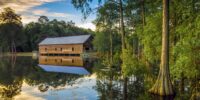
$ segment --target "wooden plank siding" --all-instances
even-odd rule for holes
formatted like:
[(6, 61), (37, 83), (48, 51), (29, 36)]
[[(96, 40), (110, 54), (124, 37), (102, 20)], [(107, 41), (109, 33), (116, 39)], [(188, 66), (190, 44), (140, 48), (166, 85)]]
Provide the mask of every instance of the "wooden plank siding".
[(39, 56), (39, 64), (46, 65), (51, 65), (66, 66), (80, 66), (80, 67), (84, 66), (84, 64), (83, 59), (79, 56)]
[(80, 36), (75, 36), (59, 37), (51, 38), (47, 38), (40, 42), (38, 46), (39, 46), (39, 51), (40, 55), (46, 55), (51, 54), (49, 55), (53, 54), (51, 55), (57, 54), (55, 55), (64, 54), (70, 54), (74, 55), (78, 54), (79, 55), (85, 52), (90, 51), (93, 49), (92, 43), (93, 37), (90, 35), (78, 35)]
[(39, 53), (42, 54), (80, 54), (84, 52), (84, 49), (83, 44), (65, 44), (61, 45), (57, 44), (55, 45), (40, 45), (39, 48)]

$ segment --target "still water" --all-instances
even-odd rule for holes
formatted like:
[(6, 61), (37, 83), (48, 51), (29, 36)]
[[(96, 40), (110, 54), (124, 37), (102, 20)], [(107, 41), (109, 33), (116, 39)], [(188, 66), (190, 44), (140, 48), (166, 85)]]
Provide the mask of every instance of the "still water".
[[(200, 98), (197, 97), (199, 94), (199, 80), (195, 81), (183, 80), (185, 81), (173, 81), (174, 86), (176, 91), (176, 96), (170, 97), (161, 97), (149, 94), (147, 91), (152, 86), (155, 81), (156, 77), (156, 73), (152, 73), (154, 68), (148, 68), (140, 70), (137, 74), (130, 76), (132, 77), (123, 78), (121, 73), (120, 68), (110, 68), (102, 65), (101, 60), (97, 59), (83, 59), (82, 57), (76, 56), (71, 57), (67, 56), (41, 56), (37, 58), (27, 57), (0, 57), (0, 100), (8, 99), (21, 100), (72, 100), (174, 100), (195, 100)], [(192, 86), (195, 85), (196, 87)]]

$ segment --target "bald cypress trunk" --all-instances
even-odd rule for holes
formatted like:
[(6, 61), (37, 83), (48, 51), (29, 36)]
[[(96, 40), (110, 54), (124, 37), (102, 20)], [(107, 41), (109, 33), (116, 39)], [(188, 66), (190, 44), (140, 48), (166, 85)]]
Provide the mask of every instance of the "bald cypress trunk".
[[(141, 13), (142, 27), (142, 34), (144, 32), (144, 28), (146, 23), (145, 20), (145, 0), (140, 0), (141, 9)], [(141, 52), (142, 47), (141, 47), (140, 43), (140, 39), (138, 37), (138, 44), (137, 51), (138, 55), (137, 53), (138, 59), (139, 60), (142, 55)]]
[(169, 0), (163, 0), (163, 15), (162, 32), (162, 45), (161, 60), (160, 69), (158, 77), (156, 83), (155, 82), (154, 86), (148, 91), (154, 94), (163, 95), (173, 95), (174, 93), (171, 82), (170, 78), (169, 65)]
[(145, 0), (141, 0), (140, 3), (141, 1), (141, 10), (142, 22), (143, 29), (144, 31), (145, 21), (145, 8), (144, 4)]
[(112, 67), (113, 61), (113, 41), (112, 43), (113, 39), (112, 31), (110, 31), (110, 64)]
[(121, 31), (120, 29), (121, 33), (121, 37), (122, 47), (122, 53), (124, 48), (125, 49), (126, 49), (125, 42), (125, 35), (124, 24), (123, 11), (123, 7), (122, 0), (119, 0), (120, 14), (120, 23)]
[(123, 100), (127, 100), (127, 91), (128, 79), (127, 77), (124, 78), (123, 89)]

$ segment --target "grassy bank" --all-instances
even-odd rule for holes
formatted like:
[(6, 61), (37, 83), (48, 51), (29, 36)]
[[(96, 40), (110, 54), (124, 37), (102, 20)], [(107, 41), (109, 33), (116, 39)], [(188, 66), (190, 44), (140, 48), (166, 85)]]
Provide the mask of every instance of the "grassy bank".
[(81, 54), (82, 57), (87, 58), (97, 58), (98, 57), (96, 52), (89, 52)]
[[(96, 52), (89, 52), (81, 54), (82, 57), (87, 58), (97, 58), (98, 57)], [(16, 56), (33, 56), (34, 55), (33, 52), (18, 52), (17, 51)], [(0, 55), (5, 56), (9, 56), (13, 55), (9, 52), (1, 54)], [(35, 55), (37, 55), (36, 53)]]
[[(17, 52), (16, 55), (19, 56), (33, 56), (33, 53), (31, 52)], [(9, 51), (8, 53), (4, 53), (1, 55), (6, 56), (11, 56), (12, 55)]]

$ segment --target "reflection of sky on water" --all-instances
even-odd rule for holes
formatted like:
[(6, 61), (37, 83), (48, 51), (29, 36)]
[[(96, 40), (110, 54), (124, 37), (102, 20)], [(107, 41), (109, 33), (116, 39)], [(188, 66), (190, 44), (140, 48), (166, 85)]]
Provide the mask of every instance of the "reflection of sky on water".
[(96, 76), (97, 75), (93, 74), (92, 75), (77, 79), (73, 85), (67, 85), (63, 87), (59, 87), (55, 89), (54, 88), (50, 88), (49, 90), (45, 92), (41, 92), (38, 90), (38, 86), (30, 86), (24, 82), (23, 81), (22, 89), (21, 93), (18, 95), (14, 97), (14, 99), (19, 100), (26, 100), (31, 98), (31, 100), (47, 100), (45, 99), (52, 100), (96, 100), (98, 98), (98, 94), (96, 90), (92, 88), (96, 85)]

